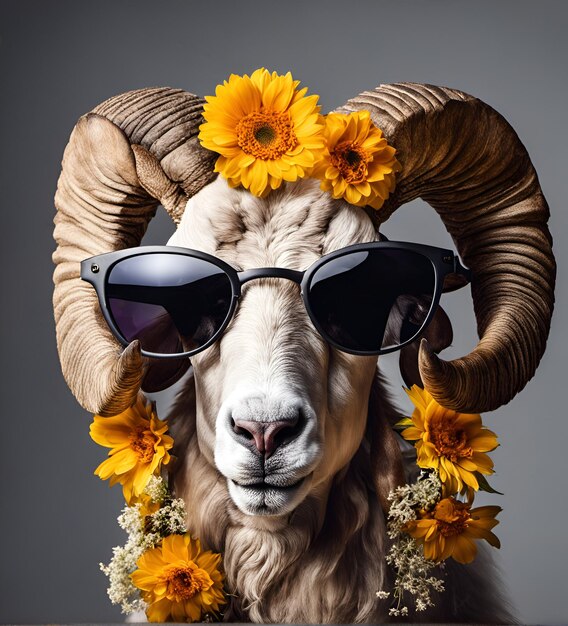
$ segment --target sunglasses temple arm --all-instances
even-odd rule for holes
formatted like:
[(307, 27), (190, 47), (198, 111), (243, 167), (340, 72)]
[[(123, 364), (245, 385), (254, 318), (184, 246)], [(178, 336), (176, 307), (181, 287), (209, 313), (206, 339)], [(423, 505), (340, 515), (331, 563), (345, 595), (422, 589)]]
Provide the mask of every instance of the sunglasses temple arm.
[(470, 269), (465, 267), (461, 262), (458, 256), (456, 254), (454, 257), (454, 273), (464, 276), (467, 280), (468, 283), (470, 283), (472, 278), (472, 273)]

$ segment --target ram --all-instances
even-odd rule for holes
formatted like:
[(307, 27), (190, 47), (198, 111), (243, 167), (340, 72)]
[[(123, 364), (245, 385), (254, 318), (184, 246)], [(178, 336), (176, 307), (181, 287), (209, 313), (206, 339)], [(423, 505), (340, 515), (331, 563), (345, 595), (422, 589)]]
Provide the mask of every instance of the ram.
[[(93, 287), (80, 279), (80, 263), (91, 256), (138, 246), (160, 203), (178, 226), (168, 245), (182, 257), (187, 253), (218, 269), (240, 295), (224, 328), (206, 329), (201, 348), (218, 331), (218, 340), (191, 358), (192, 375), (187, 375), (169, 418), (176, 442), (175, 492), (187, 502), (189, 528), (207, 547), (223, 553), (228, 589), (235, 596), (225, 619), (273, 622), (388, 622), (388, 602), (377, 600), (375, 592), (390, 586), (385, 521), (388, 491), (404, 482), (404, 461), (392, 425), (398, 418), (377, 371), (377, 355), (337, 349), (352, 340), (340, 337), (315, 309), (313, 288), (319, 258), (351, 245), (381, 240), (380, 227), (399, 206), (420, 196), (438, 212), (470, 274), (480, 342), (468, 356), (446, 363), (435, 354), (451, 342), (450, 322), (441, 309), (431, 310), (432, 321), (419, 339), (405, 342), (400, 362), (406, 382), (424, 385), (441, 404), (466, 413), (493, 410), (509, 401), (533, 375), (543, 353), (552, 315), (555, 266), (547, 224), (548, 208), (526, 150), (506, 121), (486, 104), (460, 91), (417, 84), (394, 84), (363, 93), (346, 103), (341, 112), (367, 110), (395, 150), (402, 166), (393, 191), (380, 210), (357, 207), (323, 192), (314, 178), (286, 183), (262, 198), (230, 185), (213, 170), (216, 156), (202, 147), (197, 138), (205, 101), (179, 89), (159, 88), (134, 91), (107, 100), (78, 121), (66, 149), (56, 197), (54, 304), (60, 360), (68, 385), (84, 409), (104, 415), (118, 414), (134, 402), (141, 388), (150, 392), (168, 387), (188, 372), (189, 358), (155, 359), (144, 355), (137, 340), (124, 347), (107, 327)], [(447, 563), (445, 592), (424, 618), (431, 621), (505, 622), (511, 619), (490, 574), (491, 562), (483, 556), (468, 566)], [(429, 310), (429, 300), (415, 299), (410, 307), (403, 299), (394, 303), (391, 318), (377, 321), (388, 335), (391, 326), (416, 328), (416, 310)], [(451, 269), (437, 276), (437, 292), (464, 286), (466, 273), (455, 257), (445, 258)], [(380, 267), (361, 288), (371, 294), (381, 288)], [(350, 301), (342, 303), (353, 321), (362, 312)], [(342, 301), (344, 293), (327, 296)]]

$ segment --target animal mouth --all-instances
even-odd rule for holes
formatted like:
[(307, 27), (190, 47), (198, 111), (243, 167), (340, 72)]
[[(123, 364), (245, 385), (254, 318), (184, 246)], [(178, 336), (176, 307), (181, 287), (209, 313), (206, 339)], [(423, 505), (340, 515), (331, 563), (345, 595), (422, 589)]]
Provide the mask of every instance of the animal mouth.
[(297, 488), (305, 481), (306, 477), (304, 477), (299, 480), (293, 483), (284, 485), (279, 485), (273, 482), (268, 482), (264, 480), (260, 482), (250, 483), (241, 483), (231, 479), (234, 484), (243, 489), (251, 489), (259, 491), (264, 490), (276, 490), (285, 492), (293, 490)]
[(234, 502), (242, 512), (254, 516), (279, 516), (290, 513), (304, 498), (309, 488), (312, 473), (292, 483), (286, 484), (275, 484), (274, 478), (270, 483), (265, 480), (247, 483), (241, 483), (229, 478), (229, 491)]

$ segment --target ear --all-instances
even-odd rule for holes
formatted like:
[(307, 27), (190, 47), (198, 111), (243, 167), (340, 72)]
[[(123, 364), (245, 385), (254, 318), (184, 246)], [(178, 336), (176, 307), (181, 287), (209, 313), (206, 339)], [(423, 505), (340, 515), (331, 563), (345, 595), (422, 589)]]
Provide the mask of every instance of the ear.
[(187, 357), (183, 359), (150, 359), (141, 386), (144, 392), (153, 393), (161, 391), (169, 387), (179, 380), (187, 371), (192, 363)]
[(421, 338), (426, 338), (429, 344), (436, 353), (440, 352), (451, 344), (453, 337), (452, 327), (449, 318), (442, 307), (438, 307), (433, 319), (421, 336), (410, 344), (401, 349), (400, 354), (399, 363), (401, 374), (405, 383), (409, 388), (413, 385), (424, 386), (419, 372), (418, 361), (420, 342)]
[(370, 457), (371, 473), (375, 489), (385, 516), (387, 518), (390, 506), (388, 499), (389, 492), (406, 483), (402, 456), (396, 435), (391, 425), (400, 419), (394, 412), (381, 378), (377, 372), (372, 384), (369, 402), (368, 425), (368, 436), (370, 443)]

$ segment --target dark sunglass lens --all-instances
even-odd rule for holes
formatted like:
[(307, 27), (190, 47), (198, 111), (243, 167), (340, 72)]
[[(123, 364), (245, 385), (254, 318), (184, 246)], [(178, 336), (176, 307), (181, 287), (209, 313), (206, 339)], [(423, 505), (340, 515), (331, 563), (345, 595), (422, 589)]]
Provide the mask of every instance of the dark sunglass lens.
[(127, 341), (138, 339), (143, 350), (164, 354), (177, 354), (197, 349), (205, 345), (222, 326), (230, 310), (232, 301), (232, 287), (228, 275), (220, 268), (209, 261), (174, 253), (156, 253), (130, 257), (118, 262), (110, 271), (106, 287), (106, 296), (109, 309), (116, 325)]
[(341, 347), (358, 352), (375, 352), (400, 345), (416, 336), (422, 329), (431, 307), (435, 288), (435, 269), (428, 258), (416, 252), (398, 249), (376, 249), (352, 252), (331, 260), (318, 268), (312, 278), (309, 288), (308, 298), (312, 314), (328, 337)]

